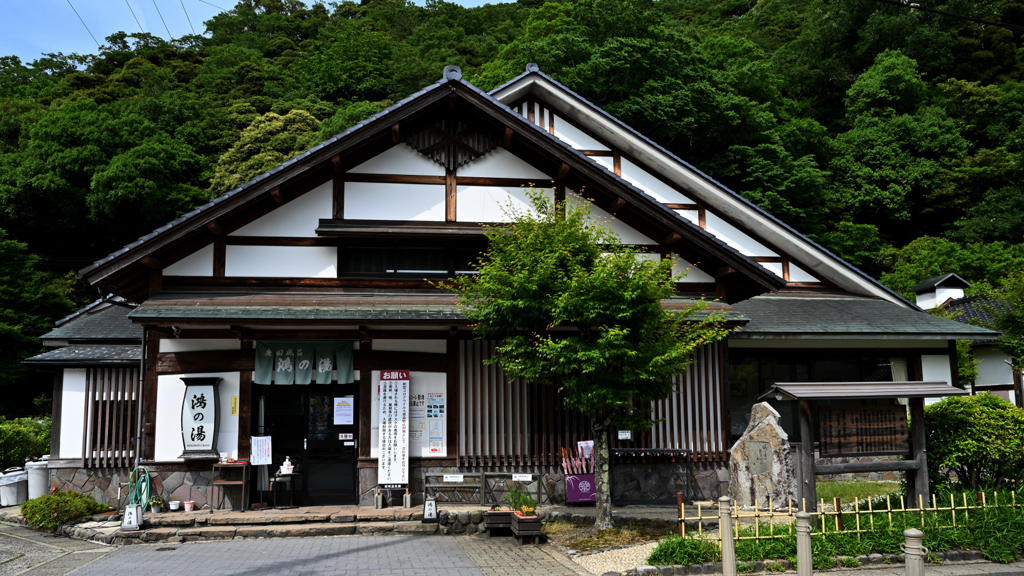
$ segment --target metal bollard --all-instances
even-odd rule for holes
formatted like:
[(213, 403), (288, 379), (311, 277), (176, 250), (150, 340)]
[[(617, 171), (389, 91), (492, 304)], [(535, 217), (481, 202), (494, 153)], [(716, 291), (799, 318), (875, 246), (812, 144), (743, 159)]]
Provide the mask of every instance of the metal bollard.
[(737, 572), (735, 549), (731, 511), (731, 498), (727, 496), (723, 496), (719, 498), (719, 531), (721, 539), (721, 548), (723, 571), (723, 576), (736, 576)]
[(904, 531), (905, 543), (900, 545), (901, 550), (905, 553), (905, 564), (906, 576), (923, 576), (924, 572), (924, 558), (929, 554), (929, 550), (922, 546), (924, 533), (920, 530), (911, 528)]
[(795, 514), (796, 520), (797, 546), (797, 576), (811, 576), (813, 572), (813, 558), (812, 554), (810, 514), (806, 512), (799, 512)]

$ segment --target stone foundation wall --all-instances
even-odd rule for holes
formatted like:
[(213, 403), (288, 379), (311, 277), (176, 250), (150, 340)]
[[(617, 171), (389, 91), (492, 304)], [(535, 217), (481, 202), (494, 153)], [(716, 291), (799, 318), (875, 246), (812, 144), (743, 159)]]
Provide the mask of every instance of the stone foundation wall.
[[(521, 482), (522, 489), (537, 498), (539, 481), (540, 495), (539, 504), (565, 504), (566, 496), (563, 474), (560, 468), (539, 466), (503, 467), (453, 467), (412, 467), (410, 473), (410, 489), (413, 507), (422, 506), (427, 474), (466, 474), (464, 485), (453, 484), (450, 488), (432, 488), (431, 493), (435, 495), (439, 506), (446, 503), (459, 504), (485, 504), (502, 503), (505, 492), (515, 485), (509, 475), (513, 473), (529, 473), (540, 477), (532, 482)], [(359, 473), (359, 506), (373, 506), (375, 490), (377, 485), (377, 468), (360, 468)], [(486, 477), (487, 491), (486, 497), (476, 485), (478, 478), (467, 476), (481, 472), (496, 475)], [(385, 493), (385, 501), (390, 506), (402, 506), (402, 494), (396, 493)], [(432, 483), (441, 484), (441, 478), (431, 478)]]
[(716, 469), (725, 463), (700, 462), (680, 463), (622, 464), (613, 466), (613, 502), (648, 501), (660, 500), (675, 502), (677, 493), (686, 491), (686, 476), (689, 475), (690, 486), (687, 501), (718, 499), (720, 492)]
[[(127, 488), (119, 485), (128, 481), (130, 470), (106, 469), (60, 468), (50, 470), (50, 486), (59, 491), (73, 491), (92, 495), (99, 502), (116, 507), (127, 502)], [(209, 496), (211, 486), (212, 472), (178, 472), (158, 472), (150, 474), (150, 496), (160, 494), (165, 500), (194, 501), (197, 509), (210, 503)], [(231, 507), (231, 497), (238, 498), (238, 489), (233, 492), (229, 489), (223, 497), (220, 490), (216, 490), (214, 507), (222, 503), (222, 499), (226, 498), (225, 507)]]

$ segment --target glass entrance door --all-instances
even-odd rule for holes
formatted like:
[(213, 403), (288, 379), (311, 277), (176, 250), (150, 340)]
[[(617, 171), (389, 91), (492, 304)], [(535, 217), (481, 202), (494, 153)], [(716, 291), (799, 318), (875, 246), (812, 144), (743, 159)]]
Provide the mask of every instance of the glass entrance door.
[(357, 463), (358, 403), (356, 385), (340, 385), (342, 386), (317, 387), (310, 390), (321, 393), (308, 395), (308, 425), (305, 458), (306, 478), (304, 503), (310, 505), (358, 504)]

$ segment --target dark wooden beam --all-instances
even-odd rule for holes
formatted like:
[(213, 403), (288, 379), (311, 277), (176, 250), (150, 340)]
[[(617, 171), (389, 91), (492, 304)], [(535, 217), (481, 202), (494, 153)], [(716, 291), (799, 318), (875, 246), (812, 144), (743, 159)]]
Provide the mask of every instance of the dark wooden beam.
[(154, 270), (161, 270), (163, 267), (160, 259), (152, 256), (145, 256), (140, 259), (141, 263), (147, 267)]
[(341, 173), (344, 171), (343, 164), (340, 154), (336, 154), (331, 157), (331, 162), (333, 169), (335, 173)]
[(213, 250), (213, 277), (225, 277), (226, 257), (226, 243), (227, 238), (223, 237), (219, 237), (214, 241)]
[(491, 186), (504, 187), (521, 187), (544, 186), (542, 182), (537, 179), (493, 177), (476, 177), (456, 176), (457, 185)]
[(815, 460), (814, 455), (814, 438), (813, 425), (814, 417), (813, 406), (809, 400), (799, 400), (799, 427), (801, 438), (799, 470), (800, 482), (798, 489), (798, 499), (797, 506), (798, 510), (815, 510), (816, 494)]
[(699, 210), (699, 205), (695, 204), (666, 203), (665, 206), (670, 209), (677, 210)]
[(400, 134), (400, 125), (396, 121), (391, 127), (391, 135), (392, 143), (396, 144), (401, 141)]
[(158, 377), (156, 367), (159, 354), (160, 335), (144, 327), (144, 368), (141, 404), (141, 439), (139, 449), (140, 459), (153, 461), (155, 450), (155, 433)]
[(443, 176), (415, 175), (381, 174), (348, 173), (345, 175), (348, 182), (388, 183), (411, 184), (445, 184), (447, 179)]
[(228, 245), (263, 246), (335, 246), (337, 241), (329, 238), (311, 237), (285, 237), (263, 236), (228, 236), (222, 240)]
[(681, 235), (675, 232), (671, 232), (661, 240), (660, 244), (665, 246), (669, 246), (681, 239)]
[(613, 170), (615, 174), (621, 176), (621, 155), (615, 153), (613, 157)]
[(344, 205), (346, 174), (340, 173), (335, 176), (332, 185), (332, 218), (337, 219), (344, 219)]
[(207, 223), (206, 228), (212, 233), (217, 236), (223, 236), (224, 232), (222, 228), (218, 222), (215, 220)]
[(732, 275), (737, 273), (737, 270), (731, 266), (726, 266), (721, 268), (716, 269), (713, 275), (716, 279), (721, 278)]
[(457, 219), (457, 190), (456, 171), (452, 169), (446, 169), (445, 186), (446, 186), (445, 203), (445, 220), (448, 222), (455, 222)]
[[(252, 422), (251, 415), (253, 374), (252, 370), (239, 370), (238, 420), (237, 440), (238, 452), (238, 459), (248, 461), (251, 453), (251, 446)], [(247, 352), (255, 358), (253, 348), (253, 342), (243, 340), (241, 344), (242, 352)]]
[(270, 190), (270, 194), (276, 204), (281, 205), (284, 203), (284, 198), (281, 193), (280, 188), (276, 187)]
[(443, 353), (402, 352), (394, 351), (375, 351), (363, 350), (362, 343), (359, 350), (354, 352), (354, 369), (362, 371), (402, 368), (414, 371), (435, 372), (446, 372), (448, 368), (448, 355)]
[(447, 403), (446, 426), (448, 431), (446, 453), (448, 458), (457, 458), (459, 441), (459, 412), (460, 400), (459, 396), (460, 364), (459, 341), (453, 338), (448, 338), (446, 346), (446, 395), (448, 399)]
[(912, 472), (908, 472), (906, 480), (911, 498), (911, 508), (917, 508), (923, 500), (924, 507), (928, 507), (929, 497), (929, 481), (926, 445), (926, 436), (923, 398), (912, 398), (908, 400), (910, 408), (912, 455), (912, 462), (918, 465), (917, 469)]
[(822, 475), (828, 475), (850, 473), (850, 474), (874, 472), (895, 471), (915, 471), (920, 470), (920, 462), (913, 460), (907, 460), (905, 461), (873, 462), (856, 462), (837, 464), (815, 465), (814, 470), (815, 474)]
[(513, 133), (514, 133), (512, 127), (505, 127), (505, 128), (502, 140), (502, 147), (508, 147), (512, 141)]
[(167, 353), (160, 353), (157, 358), (156, 371), (160, 375), (220, 372), (251, 371), (255, 368), (255, 356), (253, 350), (251, 349), (233, 350), (202, 351)]
[(556, 182), (564, 180), (565, 176), (569, 173), (570, 167), (568, 164), (563, 162), (557, 171), (554, 179)]
[(450, 112), (454, 111), (458, 97), (456, 93), (453, 92), (449, 94), (448, 101), (448, 111)]
[(626, 205), (626, 200), (618, 196), (612, 203), (610, 207), (609, 212), (614, 215)]

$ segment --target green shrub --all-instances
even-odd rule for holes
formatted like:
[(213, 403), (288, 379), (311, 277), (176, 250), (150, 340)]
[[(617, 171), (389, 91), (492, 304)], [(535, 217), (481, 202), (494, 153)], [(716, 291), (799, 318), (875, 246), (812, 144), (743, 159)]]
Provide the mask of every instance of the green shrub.
[(929, 479), (933, 491), (944, 489), (975, 491), (981, 489), (1018, 489), (1024, 484), (1024, 411), (994, 395), (983, 394), (975, 396), (950, 397), (925, 408), (925, 425), (927, 436)]
[(85, 516), (109, 510), (109, 506), (99, 503), (90, 495), (73, 492), (61, 492), (53, 491), (49, 494), (29, 500), (21, 504), (22, 515), (30, 525), (37, 529), (53, 533), (59, 525), (64, 524)]
[(685, 537), (674, 535), (661, 541), (652, 552), (647, 561), (648, 565), (686, 565), (699, 564), (718, 561), (721, 555), (721, 551), (717, 542), (689, 536)]
[(22, 466), (28, 460), (37, 458), (49, 452), (50, 445), (51, 422), (49, 417), (42, 418), (20, 418), (8, 420), (0, 418), (0, 470), (15, 466)]
[(516, 482), (513, 488), (504, 494), (504, 499), (508, 505), (510, 510), (522, 512), (525, 514), (529, 514), (535, 511), (537, 504), (536, 500), (526, 491), (522, 489), (520, 483)]

